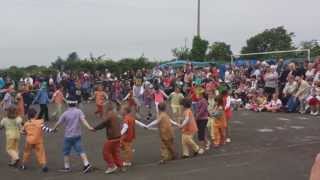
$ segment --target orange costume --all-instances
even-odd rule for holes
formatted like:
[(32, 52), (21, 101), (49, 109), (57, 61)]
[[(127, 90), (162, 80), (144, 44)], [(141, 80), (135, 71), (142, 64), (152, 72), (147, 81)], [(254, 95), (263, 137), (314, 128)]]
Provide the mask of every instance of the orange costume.
[(23, 155), (23, 164), (29, 160), (31, 155), (32, 150), (35, 150), (36, 157), (38, 162), (41, 166), (45, 166), (47, 162), (47, 160), (44, 145), (43, 135), (43, 131), (45, 130), (49, 131), (49, 128), (44, 127), (44, 121), (42, 120), (33, 119), (29, 121), (27, 121), (24, 125), (24, 130), (26, 134), (26, 142)]
[(23, 98), (21, 93), (18, 93), (17, 96), (17, 116), (23, 117), (25, 115), (24, 102)]
[(190, 108), (184, 111), (184, 115), (185, 119), (182, 125), (182, 152), (183, 156), (187, 157), (190, 155), (189, 150), (190, 147), (194, 152), (199, 152), (200, 149), (193, 139), (194, 134), (197, 133), (198, 130), (196, 122), (193, 114)]
[(215, 146), (219, 146), (225, 144), (226, 135), (227, 121), (225, 113), (223, 109), (223, 107), (219, 107), (218, 111), (219, 115), (215, 116), (213, 124), (213, 126), (214, 132), (213, 130), (214, 136), (212, 137), (215, 137), (214, 142), (213, 142)]
[(102, 118), (102, 116), (104, 112), (104, 105), (106, 101), (107, 96), (105, 92), (101, 91), (97, 91), (95, 92), (96, 106), (96, 110), (95, 114), (99, 114)]
[(126, 131), (121, 131), (122, 136), (121, 139), (121, 145), (122, 149), (124, 152), (124, 161), (128, 163), (132, 162), (132, 154), (133, 142), (135, 138), (136, 134), (135, 133), (135, 119), (132, 115), (128, 114), (124, 116), (124, 121), (123, 123), (126, 128)]

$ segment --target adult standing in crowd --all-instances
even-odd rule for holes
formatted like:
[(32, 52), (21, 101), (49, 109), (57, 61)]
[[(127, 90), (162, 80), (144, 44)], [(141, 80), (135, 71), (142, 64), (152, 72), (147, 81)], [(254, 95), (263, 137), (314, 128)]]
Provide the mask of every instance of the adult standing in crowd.
[(42, 118), (46, 121), (49, 121), (49, 113), (48, 106), (49, 102), (50, 102), (48, 93), (47, 86), (45, 82), (43, 82), (41, 86), (40, 90), (38, 90), (37, 94), (32, 104), (39, 103), (40, 107), (40, 111), (38, 117), (39, 119), (43, 119)]

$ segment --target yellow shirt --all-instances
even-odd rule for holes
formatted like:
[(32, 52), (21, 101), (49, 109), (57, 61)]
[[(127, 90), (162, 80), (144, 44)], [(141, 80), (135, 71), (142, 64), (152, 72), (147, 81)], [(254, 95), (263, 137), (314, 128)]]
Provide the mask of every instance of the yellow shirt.
[(3, 118), (0, 123), (0, 127), (4, 127), (5, 129), (7, 139), (19, 139), (20, 137), (20, 132), (22, 121), (23, 120), (19, 117), (18, 117), (15, 119)]

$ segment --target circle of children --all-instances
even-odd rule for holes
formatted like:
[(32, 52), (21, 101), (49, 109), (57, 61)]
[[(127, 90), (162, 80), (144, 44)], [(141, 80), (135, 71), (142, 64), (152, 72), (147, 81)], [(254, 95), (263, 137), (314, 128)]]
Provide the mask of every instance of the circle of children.
[[(0, 86), (4, 95), (1, 102), (3, 118), (0, 126), (5, 129), (6, 139), (6, 149), (11, 159), (9, 165), (24, 170), (33, 150), (44, 173), (48, 171), (44, 143), (44, 133), (54, 133), (59, 126), (64, 126), (64, 142), (62, 151), (64, 156), (64, 166), (60, 172), (71, 172), (71, 167), (69, 157), (72, 148), (80, 156), (84, 166), (83, 173), (91, 172), (92, 167), (81, 144), (82, 133), (80, 128), (81, 124), (94, 132), (102, 129), (106, 130), (107, 139), (103, 147), (103, 157), (107, 165), (107, 174), (122, 170), (132, 166), (133, 152), (133, 145), (135, 138), (135, 125), (152, 130), (156, 128), (160, 131), (161, 153), (161, 164), (177, 158), (174, 143), (174, 125), (181, 130), (182, 158), (188, 158), (207, 152), (211, 147), (217, 148), (231, 142), (229, 127), (229, 122), (232, 116), (232, 110), (245, 109), (257, 112), (265, 111), (274, 112), (297, 112), (304, 113), (308, 112), (312, 115), (319, 115), (320, 89), (320, 58), (313, 62), (289, 63), (281, 59), (273, 64), (265, 61), (254, 64), (234, 65), (227, 65), (224, 70), (215, 67), (197, 68), (189, 63), (180, 68), (158, 66), (151, 70), (145, 69), (127, 72), (117, 77), (107, 70), (93, 73), (85, 72), (76, 73), (64, 72), (47, 78), (27, 77), (15, 83), (6, 76), (0, 79)], [(96, 116), (102, 119), (101, 123), (93, 127), (88, 123), (82, 110), (85, 103), (89, 103), (90, 99), (96, 101)], [(49, 121), (48, 103), (54, 103), (51, 119), (58, 119), (52, 128), (47, 127), (45, 122)], [(22, 160), (19, 156), (19, 144), (21, 134), (26, 138)], [(32, 104), (38, 104), (40, 108), (39, 113), (33, 108)], [(66, 101), (69, 107), (63, 112), (63, 105)], [(148, 112), (144, 116), (140, 116), (144, 112)], [(197, 142), (193, 139), (197, 134)], [(120, 156), (122, 150), (124, 156)]]

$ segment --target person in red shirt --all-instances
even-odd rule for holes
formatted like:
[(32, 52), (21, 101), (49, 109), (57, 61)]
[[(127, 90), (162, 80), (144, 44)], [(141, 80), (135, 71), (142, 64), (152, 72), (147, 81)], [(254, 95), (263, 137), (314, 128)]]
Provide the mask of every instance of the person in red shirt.
[(121, 108), (121, 113), (123, 117), (123, 123), (121, 131), (121, 147), (124, 152), (124, 158), (123, 156), (124, 161), (123, 166), (128, 167), (132, 166), (132, 162), (133, 156), (132, 154), (133, 150), (133, 143), (136, 137), (135, 125), (136, 126), (137, 125), (141, 127), (146, 128), (146, 125), (134, 119), (136, 118), (132, 115), (130, 106), (129, 106), (126, 105)]
[(123, 156), (124, 162), (124, 164), (123, 165), (128, 167), (132, 165), (132, 159), (133, 155), (132, 154), (132, 150), (133, 142), (136, 136), (135, 127), (135, 119), (131, 113), (131, 109), (127, 106), (126, 106), (121, 109), (121, 110), (123, 117), (123, 126), (121, 132), (122, 137), (121, 138), (121, 147), (124, 152), (124, 158)]

